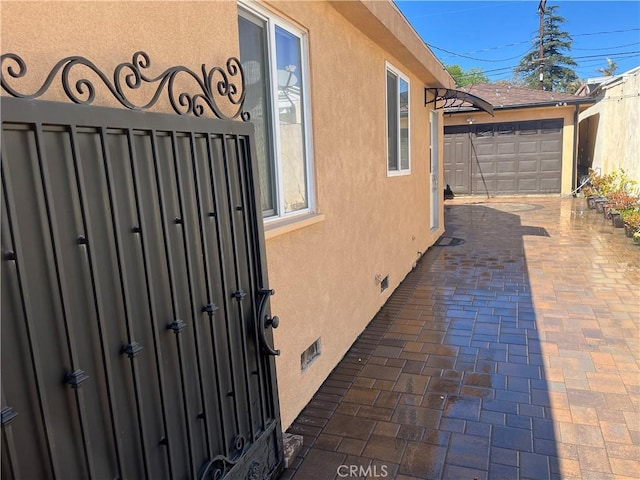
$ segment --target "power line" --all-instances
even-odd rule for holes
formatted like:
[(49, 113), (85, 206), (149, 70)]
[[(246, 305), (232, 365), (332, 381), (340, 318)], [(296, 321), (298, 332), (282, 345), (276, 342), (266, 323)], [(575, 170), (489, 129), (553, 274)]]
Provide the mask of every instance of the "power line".
[[(606, 58), (617, 59), (631, 58), (640, 54), (640, 49), (639, 51), (625, 52), (621, 52), (617, 54), (603, 54), (575, 57), (573, 59), (589, 59), (583, 63), (588, 63), (594, 66), (601, 65), (601, 61)], [(512, 73), (517, 66), (516, 64), (511, 66), (504, 67), (473, 73), (463, 73), (460, 77), (473, 77), (479, 73), (489, 78), (503, 75), (508, 72)], [(587, 66), (583, 65), (573, 70), (581, 70)]]
[(598, 51), (612, 49), (619, 48), (623, 48), (631, 46), (640, 45), (640, 41), (639, 41), (632, 43), (623, 45), (606, 47), (600, 48), (577, 48), (572, 46), (571, 50), (592, 51)]
[(496, 63), (515, 59), (516, 58), (521, 58), (526, 52), (516, 56), (503, 59), (494, 60), (492, 59), (483, 59), (455, 53), (439, 47), (433, 45), (429, 45), (429, 47), (448, 53), (455, 56), (483, 62), (494, 62)]
[[(484, 49), (471, 52), (467, 52), (463, 54), (455, 52), (427, 43), (430, 48), (433, 48), (458, 57), (465, 58), (477, 61), (488, 62), (496, 62), (507, 61), (516, 58), (518, 58), (527, 53), (527, 52), (517, 57), (512, 57), (500, 60), (484, 59), (469, 56), (470, 54), (506, 48), (526, 43), (531, 43), (531, 40), (518, 42), (494, 47), (488, 47)], [(626, 33), (634, 31), (640, 31), (640, 28), (634, 28), (630, 29), (616, 30), (601, 32), (595, 32), (576, 34), (569, 34), (573, 37), (580, 36), (591, 36), (616, 33)], [(639, 42), (633, 42), (635, 43), (613, 47), (609, 47), (603, 48), (621, 48), (633, 45), (637, 45)], [(575, 49), (578, 50), (603, 50), (601, 49)]]
[(569, 34), (573, 37), (578, 36), (590, 36), (603, 34), (620, 33), (626, 33), (634, 31), (640, 31), (640, 28), (631, 28), (633, 29), (616, 30), (612, 31), (600, 32), (596, 32), (577, 34)]
[(582, 59), (606, 57), (612, 57), (616, 56), (621, 57), (621, 56), (628, 57), (640, 54), (640, 50), (635, 50), (637, 51), (624, 52), (605, 54), (589, 55), (585, 56), (581, 56), (571, 57), (575, 60), (578, 59)]

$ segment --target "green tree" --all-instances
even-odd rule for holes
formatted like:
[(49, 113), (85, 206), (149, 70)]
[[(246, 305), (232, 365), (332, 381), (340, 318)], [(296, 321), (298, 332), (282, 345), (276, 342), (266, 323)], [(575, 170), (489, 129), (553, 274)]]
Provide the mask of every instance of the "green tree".
[(568, 84), (566, 89), (566, 93), (573, 94), (574, 94), (584, 85), (584, 81), (580, 79), (578, 79)]
[(609, 58), (607, 58), (607, 63), (608, 63), (607, 67), (600, 68), (595, 71), (602, 73), (604, 77), (605, 76), (611, 76), (615, 75), (615, 73), (618, 67), (617, 63)]
[[(566, 19), (556, 14), (559, 5), (548, 5), (544, 11), (543, 32), (542, 36), (543, 54), (542, 64), (543, 86), (545, 90), (565, 92), (578, 77), (572, 67), (578, 64), (565, 53), (571, 50), (573, 40), (571, 36), (560, 28)], [(536, 31), (536, 36), (531, 49), (521, 60), (519, 64), (514, 70), (514, 77), (520, 79), (531, 88), (539, 88), (540, 83), (539, 78), (541, 70), (540, 66), (541, 62), (539, 57), (540, 47), (540, 34)]]
[(479, 83), (488, 83), (489, 79), (484, 74), (482, 68), (471, 68), (466, 72), (458, 65), (450, 65), (445, 67), (454, 79), (456, 83), (456, 86), (462, 86)]

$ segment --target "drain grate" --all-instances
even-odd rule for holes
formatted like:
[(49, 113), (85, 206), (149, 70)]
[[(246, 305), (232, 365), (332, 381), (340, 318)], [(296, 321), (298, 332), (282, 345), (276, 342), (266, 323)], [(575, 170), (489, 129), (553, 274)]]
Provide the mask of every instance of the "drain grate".
[(457, 246), (465, 243), (465, 240), (460, 238), (454, 237), (441, 236), (436, 242), (433, 246), (439, 246), (443, 247), (448, 246)]
[(531, 226), (521, 226), (522, 232), (523, 235), (541, 236), (546, 237), (550, 237), (549, 233), (548, 232), (545, 228), (541, 227)]

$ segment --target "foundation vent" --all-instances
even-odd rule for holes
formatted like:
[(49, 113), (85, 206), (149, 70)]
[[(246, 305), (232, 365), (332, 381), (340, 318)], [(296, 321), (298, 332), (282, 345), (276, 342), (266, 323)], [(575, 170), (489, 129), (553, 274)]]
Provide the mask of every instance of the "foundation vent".
[(303, 371), (309, 367), (321, 353), (320, 342), (320, 338), (319, 338), (311, 344), (301, 355), (301, 370)]
[(385, 291), (385, 290), (389, 288), (389, 276), (387, 275), (381, 280), (380, 285), (380, 289), (381, 293)]

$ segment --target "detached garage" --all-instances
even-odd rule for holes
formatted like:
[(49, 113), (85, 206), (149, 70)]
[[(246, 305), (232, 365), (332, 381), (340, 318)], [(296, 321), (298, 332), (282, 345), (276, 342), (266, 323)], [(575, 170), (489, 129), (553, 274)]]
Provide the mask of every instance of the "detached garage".
[(546, 194), (569, 194), (576, 186), (575, 166), (577, 138), (576, 122), (578, 113), (589, 106), (591, 100), (567, 94), (489, 84), (480, 84), (465, 89), (492, 104), (495, 116), (474, 110), (467, 103), (445, 108), (444, 146), (444, 181), (457, 195)]

